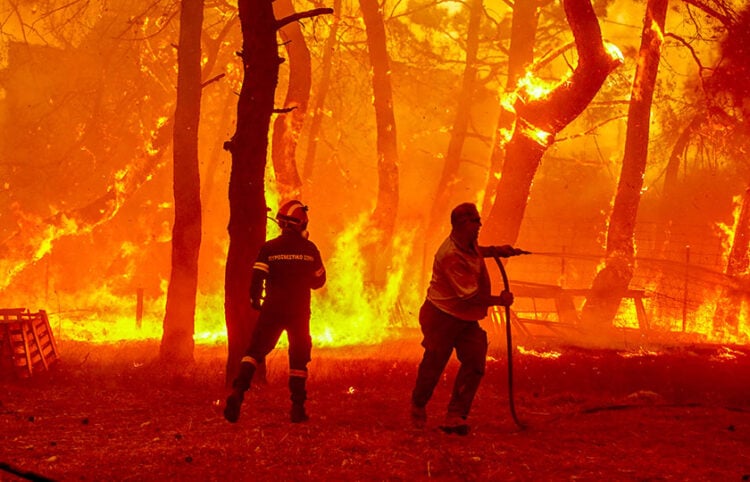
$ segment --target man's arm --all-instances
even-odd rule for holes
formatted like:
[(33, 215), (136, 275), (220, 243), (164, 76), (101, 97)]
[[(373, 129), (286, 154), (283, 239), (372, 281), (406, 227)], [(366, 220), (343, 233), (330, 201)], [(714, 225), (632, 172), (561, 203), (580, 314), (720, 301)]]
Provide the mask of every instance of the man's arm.
[(484, 257), (494, 257), (507, 258), (520, 255), (526, 254), (530, 254), (532, 253), (519, 248), (515, 248), (510, 245), (503, 245), (497, 246), (493, 245), (491, 246), (479, 246), (479, 250), (480, 254)]

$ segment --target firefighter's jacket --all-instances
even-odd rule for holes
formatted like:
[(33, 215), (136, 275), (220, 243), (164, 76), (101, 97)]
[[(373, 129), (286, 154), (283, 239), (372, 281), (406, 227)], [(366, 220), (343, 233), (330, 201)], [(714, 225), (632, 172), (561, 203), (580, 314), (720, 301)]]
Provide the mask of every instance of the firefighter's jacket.
[(277, 313), (294, 314), (310, 314), (311, 290), (322, 287), (326, 281), (326, 272), (318, 249), (315, 244), (292, 229), (284, 229), (281, 235), (267, 242), (262, 246), (253, 268), (250, 294), (254, 304), (263, 299), (263, 309)]

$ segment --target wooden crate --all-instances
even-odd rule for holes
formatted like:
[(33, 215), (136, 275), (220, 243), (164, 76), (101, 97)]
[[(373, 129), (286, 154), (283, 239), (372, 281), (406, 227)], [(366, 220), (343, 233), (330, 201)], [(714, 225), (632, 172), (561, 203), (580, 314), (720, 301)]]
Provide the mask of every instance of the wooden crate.
[(59, 355), (46, 312), (42, 310), (33, 314), (24, 308), (13, 308), (9, 309), (0, 309), (0, 367), (3, 372), (11, 372), (16, 376), (23, 378), (28, 378), (39, 372), (46, 371), (59, 360)]

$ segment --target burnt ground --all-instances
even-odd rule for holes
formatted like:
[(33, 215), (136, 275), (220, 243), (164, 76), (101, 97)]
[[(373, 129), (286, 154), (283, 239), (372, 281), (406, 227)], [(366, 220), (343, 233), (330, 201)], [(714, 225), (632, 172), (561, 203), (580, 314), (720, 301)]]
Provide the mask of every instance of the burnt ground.
[[(309, 382), (308, 423), (289, 424), (285, 350), (274, 351), (269, 359), (268, 385), (252, 388), (236, 425), (223, 420), (225, 349), (220, 346), (196, 346), (196, 365), (182, 374), (152, 362), (158, 352), (158, 342), (132, 342), (113, 346), (60, 341), (61, 363), (49, 373), (24, 380), (5, 379), (0, 382), (0, 461), (16, 470), (60, 480), (242, 480), (265, 481), (314, 480), (437, 480), (730, 481), (750, 480), (750, 348), (693, 345), (632, 354), (614, 350), (556, 349), (562, 354), (553, 360), (526, 353), (514, 356), (515, 399), (518, 416), (527, 426), (523, 431), (514, 424), (508, 409), (507, 368), (504, 351), (493, 353), (470, 419), (473, 431), (466, 437), (443, 434), (438, 428), (457, 366), (453, 359), (428, 408), (430, 419), (425, 430), (412, 429), (408, 417), (408, 401), (420, 354), (417, 338), (371, 347), (314, 350)], [(0, 480), (21, 480), (3, 471)]]

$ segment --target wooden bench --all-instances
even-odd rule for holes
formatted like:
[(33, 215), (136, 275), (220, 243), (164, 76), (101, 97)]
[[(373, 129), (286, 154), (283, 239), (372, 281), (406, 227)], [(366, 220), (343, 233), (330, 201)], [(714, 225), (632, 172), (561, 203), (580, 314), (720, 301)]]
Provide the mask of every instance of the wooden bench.
[[(643, 299), (648, 297), (648, 294), (643, 290), (628, 289), (618, 294), (621, 300), (628, 299), (632, 299), (636, 312), (639, 328), (642, 330), (650, 330), (650, 322), (643, 303)], [(564, 289), (563, 291), (568, 295), (572, 297), (580, 297), (584, 298), (589, 297), (591, 293), (591, 289)]]
[[(576, 302), (591, 295), (591, 289), (569, 289), (558, 286), (529, 282), (516, 282), (510, 284), (511, 291), (514, 295), (514, 303), (511, 309), (511, 324), (523, 337), (534, 338), (549, 336), (556, 338), (570, 338), (582, 332), (580, 325), (580, 315)], [(644, 291), (628, 289), (620, 294), (620, 299), (633, 299), (640, 330), (649, 330), (649, 322), (642, 299), (648, 295)], [(490, 311), (491, 323), (500, 326), (504, 326), (505, 320), (505, 309), (501, 307), (493, 307)], [(493, 325), (494, 330), (499, 329)]]

